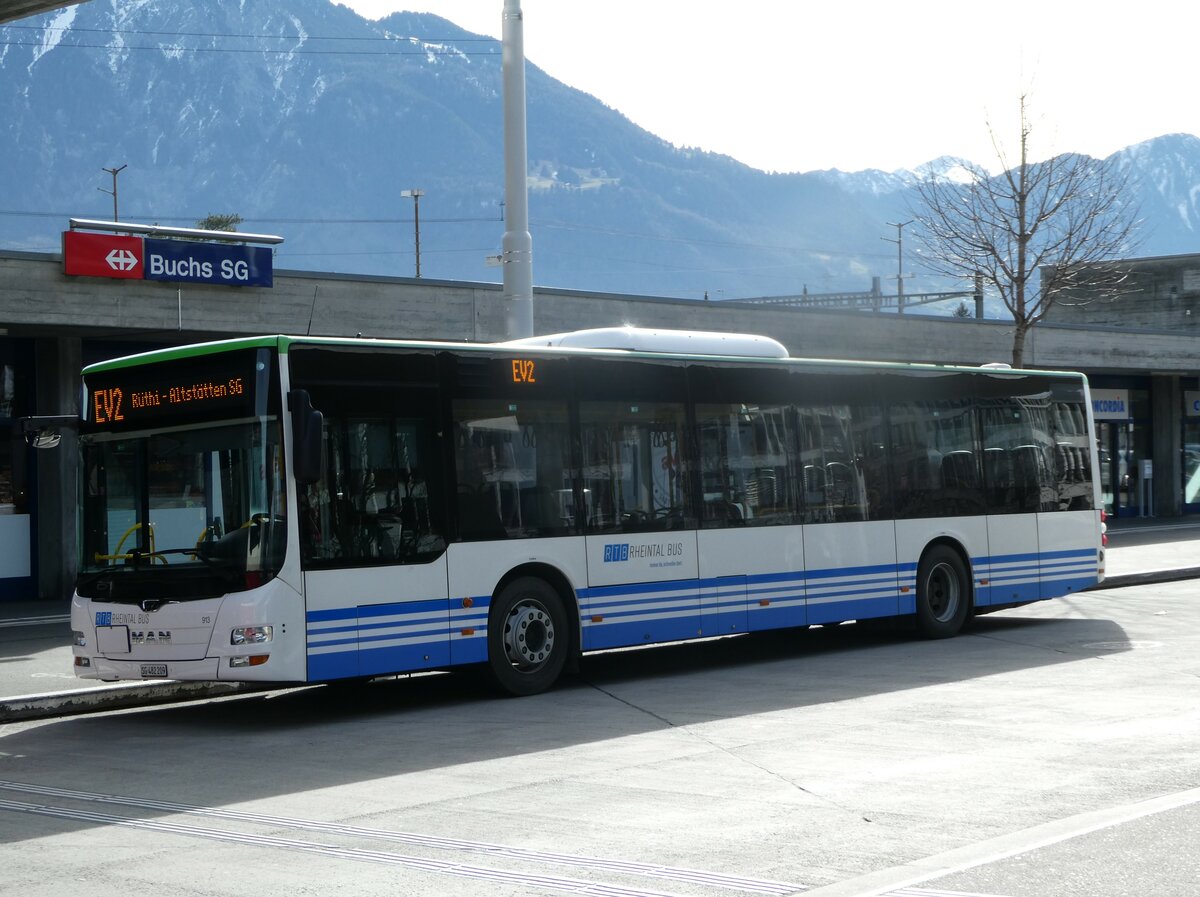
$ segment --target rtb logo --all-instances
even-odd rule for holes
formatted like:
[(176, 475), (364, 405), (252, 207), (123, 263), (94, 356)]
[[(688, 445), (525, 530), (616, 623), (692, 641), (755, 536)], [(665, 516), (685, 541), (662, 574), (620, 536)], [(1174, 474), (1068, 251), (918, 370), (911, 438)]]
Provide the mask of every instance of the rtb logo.
[(96, 626), (112, 626), (112, 611), (106, 612), (96, 612)]
[(629, 560), (629, 543), (617, 543), (604, 545), (604, 563), (627, 561)]

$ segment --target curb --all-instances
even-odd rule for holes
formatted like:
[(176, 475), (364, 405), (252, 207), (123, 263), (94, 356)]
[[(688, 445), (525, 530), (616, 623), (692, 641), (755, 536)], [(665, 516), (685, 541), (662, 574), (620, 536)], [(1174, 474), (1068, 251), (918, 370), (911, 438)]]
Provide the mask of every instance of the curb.
[(150, 685), (140, 684), (101, 687), (39, 695), (28, 695), (0, 699), (0, 723), (81, 714), (94, 712), (231, 696), (270, 689), (251, 683), (164, 682)]
[(1183, 568), (1149, 571), (1107, 577), (1101, 582), (1082, 591), (1100, 591), (1108, 589), (1151, 584), (1173, 582), (1183, 580), (1200, 578), (1200, 567)]

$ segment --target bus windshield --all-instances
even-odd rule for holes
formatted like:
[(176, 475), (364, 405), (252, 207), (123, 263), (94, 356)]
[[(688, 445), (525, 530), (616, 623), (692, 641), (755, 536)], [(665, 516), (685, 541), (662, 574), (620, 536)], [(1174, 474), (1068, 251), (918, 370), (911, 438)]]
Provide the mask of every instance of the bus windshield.
[[(81, 596), (117, 602), (203, 598), (252, 588), (276, 576), (282, 564), (286, 540), (286, 505), (281, 426), (278, 413), (268, 413), (269, 365), (260, 361), (257, 377), (252, 366), (245, 377), (196, 378), (197, 368), (153, 371), (165, 383), (186, 384), (160, 387), (139, 370), (140, 380), (89, 378), (87, 388), (98, 395), (94, 419), (81, 435), (81, 554), (77, 589)], [(206, 405), (207, 393), (229, 392), (235, 382), (236, 396), (216, 396)], [(252, 411), (257, 403), (264, 414), (225, 416), (229, 412)], [(184, 408), (171, 408), (172, 396), (179, 397)], [(256, 382), (261, 381), (261, 402), (255, 401)], [(206, 399), (189, 398), (202, 388)], [(159, 398), (166, 407), (152, 405), (151, 398)]]

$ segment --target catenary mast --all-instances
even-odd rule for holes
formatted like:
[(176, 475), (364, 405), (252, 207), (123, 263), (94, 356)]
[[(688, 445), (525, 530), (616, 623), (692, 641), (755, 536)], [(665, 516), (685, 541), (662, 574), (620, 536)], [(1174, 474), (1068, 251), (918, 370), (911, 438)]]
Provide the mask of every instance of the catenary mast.
[(505, 230), (502, 243), (503, 298), (505, 302), (506, 332), (509, 339), (533, 336), (532, 257), (532, 241), (528, 223), (526, 114), (523, 38), (523, 17), (519, 0), (504, 0), (502, 43), (502, 64), (504, 115), (505, 182)]

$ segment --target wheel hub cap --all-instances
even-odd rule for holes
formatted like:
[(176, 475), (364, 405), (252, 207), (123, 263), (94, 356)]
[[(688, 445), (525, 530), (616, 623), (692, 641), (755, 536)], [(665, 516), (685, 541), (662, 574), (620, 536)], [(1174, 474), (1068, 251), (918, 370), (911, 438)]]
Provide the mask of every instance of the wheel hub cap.
[(523, 604), (514, 607), (505, 624), (504, 639), (505, 650), (510, 662), (521, 668), (535, 667), (545, 662), (551, 654), (555, 636), (552, 620), (543, 608), (537, 605)]

